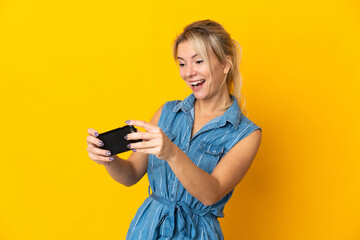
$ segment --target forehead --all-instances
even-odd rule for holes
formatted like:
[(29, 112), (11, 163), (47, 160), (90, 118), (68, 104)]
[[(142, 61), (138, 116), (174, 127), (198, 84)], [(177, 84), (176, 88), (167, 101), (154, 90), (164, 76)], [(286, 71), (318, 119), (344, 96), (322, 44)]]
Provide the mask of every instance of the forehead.
[(179, 42), (177, 49), (177, 56), (183, 58), (188, 56), (186, 55), (191, 55), (191, 56), (195, 54), (199, 54), (195, 49), (192, 44), (188, 41), (184, 41), (180, 43)]
[[(177, 51), (177, 59), (180, 60), (184, 59), (185, 61), (188, 60), (190, 61), (192, 58), (196, 58), (201, 57), (200, 53), (194, 48), (190, 41), (186, 40), (188, 41), (184, 41), (178, 44)], [(209, 62), (212, 64), (213, 63), (217, 63), (218, 61), (214, 53), (209, 46), (208, 48), (207, 46), (207, 50), (206, 50)]]

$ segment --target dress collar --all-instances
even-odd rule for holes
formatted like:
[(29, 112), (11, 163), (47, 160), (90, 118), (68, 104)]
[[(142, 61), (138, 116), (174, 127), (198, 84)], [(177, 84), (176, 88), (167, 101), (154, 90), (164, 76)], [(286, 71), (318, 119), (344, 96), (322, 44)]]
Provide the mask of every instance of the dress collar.
[[(220, 126), (222, 126), (226, 124), (226, 122), (229, 122), (237, 129), (240, 123), (242, 116), (237, 100), (234, 96), (230, 94), (231, 97), (233, 101), (232, 105), (231, 105), (223, 115), (211, 120), (211, 123), (216, 123)], [(173, 112), (177, 112), (181, 109), (184, 113), (186, 113), (190, 112), (193, 107), (194, 107), (195, 97), (193, 93), (192, 93), (182, 101), (176, 104), (177, 105), (173, 108)]]

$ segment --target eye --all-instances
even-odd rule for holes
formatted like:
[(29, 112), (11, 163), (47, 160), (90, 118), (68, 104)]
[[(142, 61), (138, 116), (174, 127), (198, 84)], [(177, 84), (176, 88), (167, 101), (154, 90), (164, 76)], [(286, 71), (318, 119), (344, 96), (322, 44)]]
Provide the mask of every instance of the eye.
[(179, 67), (182, 67), (186, 64), (181, 63), (179, 63)]
[(197, 64), (199, 64), (203, 63), (203, 60), (200, 60), (196, 61)]

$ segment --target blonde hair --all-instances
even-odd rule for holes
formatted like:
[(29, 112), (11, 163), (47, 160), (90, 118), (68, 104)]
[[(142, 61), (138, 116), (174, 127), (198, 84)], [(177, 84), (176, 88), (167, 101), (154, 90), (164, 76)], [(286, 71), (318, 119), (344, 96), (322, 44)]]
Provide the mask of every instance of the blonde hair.
[[(230, 68), (225, 77), (223, 84), (226, 81), (229, 93), (235, 96), (237, 100), (242, 112), (247, 115), (245, 108), (245, 100), (243, 105), (241, 105), (241, 97), (244, 97), (241, 93), (242, 81), (242, 77), (239, 70), (239, 66), (241, 58), (241, 46), (233, 39), (231, 39), (230, 34), (226, 31), (222, 25), (214, 21), (207, 19), (208, 20), (196, 21), (186, 26), (181, 34), (176, 37), (173, 44), (173, 56), (176, 62), (177, 60), (177, 55), (178, 45), (182, 42), (189, 41), (197, 52), (204, 60), (208, 67), (211, 69), (208, 54), (208, 50), (211, 50), (222, 64), (229, 64)], [(210, 84), (212, 78), (210, 70)], [(227, 109), (231, 104), (226, 107), (224, 102), (225, 109)], [(232, 59), (229, 61), (228, 56)]]

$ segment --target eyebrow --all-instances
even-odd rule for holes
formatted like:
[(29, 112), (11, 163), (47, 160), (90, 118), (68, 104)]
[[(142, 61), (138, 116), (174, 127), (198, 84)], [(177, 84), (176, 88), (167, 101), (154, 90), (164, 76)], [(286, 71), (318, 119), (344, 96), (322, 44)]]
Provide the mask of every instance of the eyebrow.
[[(197, 56), (199, 54), (196, 54), (191, 57), (192, 58), (193, 58)], [(183, 58), (179, 57), (177, 57), (177, 59), (180, 59), (185, 60)]]

